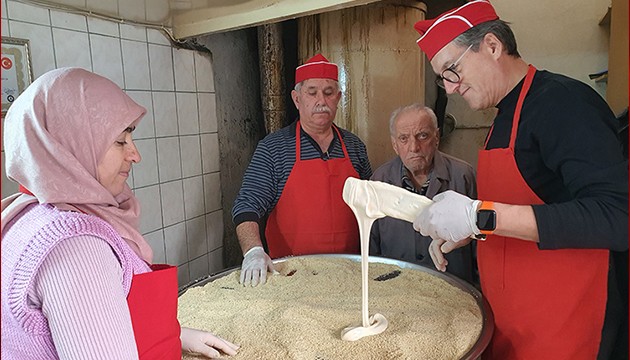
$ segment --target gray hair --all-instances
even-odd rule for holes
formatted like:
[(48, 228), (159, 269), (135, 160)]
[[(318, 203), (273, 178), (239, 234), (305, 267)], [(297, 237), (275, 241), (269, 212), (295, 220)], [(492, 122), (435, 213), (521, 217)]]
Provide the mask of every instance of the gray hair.
[(408, 113), (408, 112), (425, 113), (430, 117), (435, 130), (437, 130), (438, 126), (437, 117), (432, 109), (426, 106), (422, 105), (418, 103), (413, 103), (413, 104), (398, 108), (392, 112), (389, 123), (390, 133), (391, 136), (395, 136), (395, 124), (401, 114)]
[(479, 50), (479, 46), (486, 34), (491, 33), (495, 35), (504, 46), (507, 51), (507, 54), (515, 57), (520, 58), (514, 34), (506, 21), (498, 20), (487, 21), (475, 26), (458, 36), (454, 41), (457, 45), (464, 47), (468, 47), (472, 45), (472, 49), (475, 53)]
[[(305, 80), (304, 80), (301, 82), (296, 84), (294, 88), (294, 89), (296, 92), (300, 92), (301, 88), (302, 87)], [(338, 91), (340, 90), (340, 86), (338, 81), (336, 81), (332, 80), (335, 82), (336, 86), (336, 90)]]

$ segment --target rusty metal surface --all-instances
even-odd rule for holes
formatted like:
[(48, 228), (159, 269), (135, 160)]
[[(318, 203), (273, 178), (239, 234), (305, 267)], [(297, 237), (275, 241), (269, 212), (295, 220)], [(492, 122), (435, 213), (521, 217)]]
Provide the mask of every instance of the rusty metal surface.
[(342, 91), (342, 97), (334, 123), (353, 132), (365, 142), (372, 167), (375, 169), (395, 155), (391, 145), (388, 122), (391, 112), (396, 108), (416, 102), (424, 103), (424, 56), (419, 50), (415, 42), (418, 36), (413, 27), (414, 22), (424, 19), (425, 6), (422, 2), (397, 0), (380, 2), (298, 19), (298, 56), (301, 63), (319, 51), (339, 66), (339, 80)]

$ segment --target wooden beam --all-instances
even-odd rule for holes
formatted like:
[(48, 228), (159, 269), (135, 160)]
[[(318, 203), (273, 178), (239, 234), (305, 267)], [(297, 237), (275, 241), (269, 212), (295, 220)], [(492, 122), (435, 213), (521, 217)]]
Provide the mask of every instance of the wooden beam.
[(262, 24), (278, 22), (284, 20), (372, 3), (380, 0), (247, 0), (245, 1), (219, 2), (214, 6), (175, 12), (172, 17), (174, 37), (180, 39), (255, 26)]

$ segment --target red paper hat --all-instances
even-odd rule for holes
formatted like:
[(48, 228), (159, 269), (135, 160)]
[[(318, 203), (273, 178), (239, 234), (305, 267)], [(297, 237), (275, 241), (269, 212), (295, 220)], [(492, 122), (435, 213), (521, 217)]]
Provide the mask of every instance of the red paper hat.
[(473, 27), (484, 22), (495, 20), (499, 18), (491, 4), (486, 0), (476, 0), (465, 4), (455, 9), (450, 10), (442, 14), (435, 19), (419, 21), (414, 26), (421, 36), (417, 41), (418, 45), (427, 56), (430, 61), (436, 53), (458, 36)]
[(318, 78), (330, 79), (338, 81), (338, 68), (336, 64), (329, 62), (322, 54), (317, 54), (311, 58), (304, 64), (296, 68), (295, 79), (295, 85), (307, 79)]

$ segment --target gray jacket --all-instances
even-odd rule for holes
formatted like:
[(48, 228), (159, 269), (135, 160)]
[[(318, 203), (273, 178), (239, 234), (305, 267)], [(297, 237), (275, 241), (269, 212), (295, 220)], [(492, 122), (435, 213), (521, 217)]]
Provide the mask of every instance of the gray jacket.
[[(414, 230), (412, 224), (402, 220), (387, 217), (377, 220), (372, 226), (370, 238), (370, 255), (388, 257), (429, 267), (435, 269), (428, 251), (428, 247), (432, 238), (423, 236)], [(436, 150), (434, 157), (434, 166), (430, 176), (430, 180), (426, 196), (432, 198), (437, 194), (447, 190), (453, 190), (475, 199), (477, 198), (475, 172), (471, 165), (461, 160)], [(477, 283), (475, 253), (472, 243), (445, 255), (448, 261), (447, 272), (471, 283)], [(370, 179), (384, 182), (402, 187), (401, 169), (402, 165), (400, 158), (396, 157), (378, 168)]]

